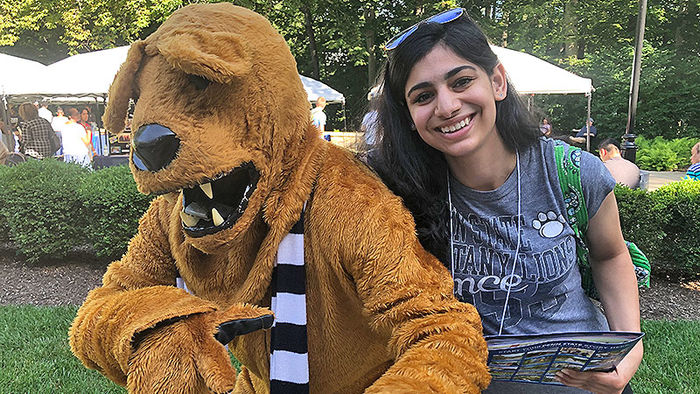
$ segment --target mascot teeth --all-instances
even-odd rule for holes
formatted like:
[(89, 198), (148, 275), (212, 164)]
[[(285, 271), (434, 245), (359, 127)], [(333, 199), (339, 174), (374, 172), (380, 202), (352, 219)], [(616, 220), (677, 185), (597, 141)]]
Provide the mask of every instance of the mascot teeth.
[(213, 199), (213, 194), (212, 190), (211, 183), (205, 183), (207, 184), (203, 184), (199, 185), (202, 190), (209, 198), (209, 199)]
[(181, 211), (180, 214), (181, 219), (184, 224), (189, 227), (194, 227), (198, 223), (199, 219), (186, 213), (183, 211)]
[(211, 214), (212, 216), (212, 220), (215, 226), (219, 226), (224, 223), (224, 219), (223, 218), (219, 213), (216, 208), (212, 208)]
[(229, 172), (215, 177), (200, 184), (182, 190), (182, 209), (180, 216), (185, 232), (191, 237), (199, 237), (217, 232), (233, 226), (245, 211), (251, 196), (256, 189), (259, 173), (251, 163), (246, 163)]

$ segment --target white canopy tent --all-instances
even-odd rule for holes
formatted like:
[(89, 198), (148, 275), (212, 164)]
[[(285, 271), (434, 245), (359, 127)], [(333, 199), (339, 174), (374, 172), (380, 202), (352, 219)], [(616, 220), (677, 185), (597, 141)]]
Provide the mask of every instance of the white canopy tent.
[[(530, 102), (530, 96), (536, 94), (584, 94), (587, 98), (587, 119), (591, 117), (591, 100), (594, 89), (591, 79), (580, 77), (548, 62), (529, 54), (491, 45), (492, 49), (504, 66), (517, 91), (521, 94), (528, 95), (528, 106)], [(590, 136), (586, 133), (586, 149), (590, 152)]]
[(594, 90), (590, 79), (580, 77), (548, 62), (526, 53), (495, 46), (490, 46), (504, 66), (510, 78), (519, 93), (524, 94), (584, 94), (588, 95)]
[[(129, 46), (124, 46), (115, 48), (80, 54), (72, 56), (47, 66), (37, 63), (41, 68), (33, 68), (31, 72), (22, 72), (20, 67), (15, 74), (17, 81), (4, 91), (6, 95), (21, 96), (42, 96), (56, 98), (60, 101), (66, 101), (68, 97), (87, 97), (104, 98), (121, 64), (125, 61)], [(342, 94), (328, 86), (316, 80), (300, 75), (310, 102), (314, 102), (320, 96), (324, 96), (329, 103), (345, 103), (345, 98)]]
[(319, 81), (302, 75), (300, 75), (301, 80), (310, 102), (314, 102), (321, 96), (325, 98), (328, 103), (336, 103), (345, 104), (345, 98), (341, 93), (335, 90)]
[(29, 81), (33, 78), (42, 78), (42, 74), (45, 72), (46, 66), (38, 62), (22, 58), (4, 54), (0, 54), (0, 70), (3, 70), (0, 74), (0, 94), (11, 94), (16, 91), (21, 89), (25, 82)]

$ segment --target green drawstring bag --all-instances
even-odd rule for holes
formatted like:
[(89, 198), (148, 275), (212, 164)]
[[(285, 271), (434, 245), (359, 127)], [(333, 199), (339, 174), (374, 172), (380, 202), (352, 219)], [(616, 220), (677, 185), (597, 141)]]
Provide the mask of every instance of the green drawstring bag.
[[(588, 222), (588, 214), (582, 189), (580, 169), (581, 148), (566, 145), (560, 141), (555, 141), (555, 158), (561, 191), (565, 202), (567, 221), (573, 230), (576, 239), (578, 260), (582, 286), (587, 295), (592, 298), (599, 299), (593, 280), (592, 272), (588, 258), (589, 252), (585, 240)], [(634, 243), (625, 241), (632, 259), (639, 287), (649, 287), (651, 270), (650, 262), (644, 254)]]

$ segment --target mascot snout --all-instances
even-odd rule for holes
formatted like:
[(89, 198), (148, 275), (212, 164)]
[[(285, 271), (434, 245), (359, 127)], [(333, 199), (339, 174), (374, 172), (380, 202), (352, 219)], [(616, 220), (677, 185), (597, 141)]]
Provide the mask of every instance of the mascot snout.
[(135, 166), (138, 170), (156, 172), (168, 166), (177, 155), (180, 145), (180, 140), (173, 131), (166, 127), (158, 124), (149, 124), (140, 127), (134, 135), (132, 160)]

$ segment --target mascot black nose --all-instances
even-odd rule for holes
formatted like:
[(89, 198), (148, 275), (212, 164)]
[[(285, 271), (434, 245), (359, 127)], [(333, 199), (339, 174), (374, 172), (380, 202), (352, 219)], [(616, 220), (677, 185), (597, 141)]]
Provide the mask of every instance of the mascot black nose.
[(157, 124), (149, 124), (140, 127), (134, 135), (133, 142), (133, 150), (132, 159), (134, 164), (139, 170), (156, 172), (166, 167), (176, 156), (179, 149), (180, 142), (176, 134), (167, 127)]

